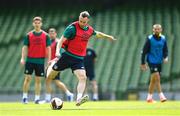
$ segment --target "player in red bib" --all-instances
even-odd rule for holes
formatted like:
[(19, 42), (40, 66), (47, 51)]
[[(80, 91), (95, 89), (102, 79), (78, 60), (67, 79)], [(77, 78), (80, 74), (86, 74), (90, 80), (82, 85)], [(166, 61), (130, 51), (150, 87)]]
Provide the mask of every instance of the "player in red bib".
[(83, 12), (81, 12), (79, 16), (79, 20), (73, 23), (66, 28), (63, 35), (62, 36), (57, 45), (56, 52), (56, 56), (59, 57), (60, 57), (57, 62), (58, 63), (55, 63), (50, 72), (48, 75), (46, 82), (50, 84), (51, 82), (59, 72), (65, 70), (63, 69), (71, 68), (78, 80), (77, 91), (76, 106), (80, 106), (83, 103), (87, 101), (88, 101), (89, 97), (87, 95), (83, 96), (86, 85), (86, 74), (84, 66), (83, 60), (86, 54), (86, 50), (87, 44), (91, 36), (95, 34), (96, 38), (105, 38), (111, 40), (117, 40), (112, 36), (108, 35), (101, 32), (95, 31), (88, 23), (90, 16), (88, 12), (86, 11)]
[[(42, 22), (42, 21), (41, 17), (35, 17), (33, 20), (33, 22), (34, 30), (31, 31), (25, 36), (24, 41), (24, 45), (22, 49), (22, 51), (21, 64), (25, 65), (25, 72), (24, 70), (25, 77), (23, 87), (23, 98), (22, 102), (26, 104), (28, 103), (28, 92), (30, 83), (32, 78), (31, 76), (34, 71), (35, 71), (35, 103), (38, 104), (39, 104), (40, 99), (41, 81), (41, 77), (44, 77), (44, 66), (46, 54), (48, 55), (48, 60), (46, 61), (50, 61), (51, 54), (51, 50), (50, 45), (51, 44), (50, 39), (48, 35), (45, 31), (41, 30)], [(25, 60), (26, 57), (26, 62)], [(47, 54), (46, 52), (47, 50)]]

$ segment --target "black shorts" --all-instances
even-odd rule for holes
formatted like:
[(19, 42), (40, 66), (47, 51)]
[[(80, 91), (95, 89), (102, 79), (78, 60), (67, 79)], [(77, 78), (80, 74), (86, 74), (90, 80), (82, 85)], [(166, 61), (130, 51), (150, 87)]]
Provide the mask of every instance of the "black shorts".
[(91, 81), (95, 79), (95, 74), (93, 69), (86, 68), (86, 74), (87, 78)]
[(162, 65), (163, 64), (154, 64), (148, 63), (150, 70), (151, 74), (152, 73), (158, 72), (161, 73)]
[(44, 64), (39, 64), (27, 62), (26, 61), (24, 74), (32, 75), (33, 71), (35, 71), (35, 75), (38, 76), (39, 76), (43, 77), (44, 75)]
[(72, 56), (68, 55), (65, 53), (63, 53), (61, 57), (59, 59), (53, 66), (53, 70), (57, 71), (61, 71), (68, 68), (71, 68), (72, 70), (73, 71), (77, 69), (85, 69), (84, 66), (83, 59), (79, 59)]

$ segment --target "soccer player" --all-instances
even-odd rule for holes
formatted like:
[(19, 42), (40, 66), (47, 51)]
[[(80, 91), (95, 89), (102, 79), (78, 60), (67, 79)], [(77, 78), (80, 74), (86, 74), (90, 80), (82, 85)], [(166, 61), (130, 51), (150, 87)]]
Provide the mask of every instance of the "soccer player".
[[(25, 65), (25, 72), (24, 70), (25, 77), (23, 87), (23, 98), (22, 102), (26, 104), (28, 103), (28, 93), (29, 87), (32, 77), (32, 73), (35, 72), (35, 104), (39, 104), (40, 99), (41, 83), (41, 78), (44, 77), (44, 68), (45, 58), (47, 54), (48, 60), (47, 61), (49, 62), (51, 58), (51, 50), (50, 46), (51, 42), (49, 37), (47, 33), (41, 29), (42, 23), (42, 18), (40, 17), (35, 17), (34, 16), (33, 21), (34, 30), (30, 31), (25, 37), (24, 40), (24, 44), (22, 48), (22, 56), (20, 61), (22, 65)], [(26, 57), (26, 62), (25, 60)], [(47, 50), (47, 53), (46, 52)]]
[[(51, 68), (56, 61), (55, 59), (56, 57), (55, 55), (57, 42), (58, 42), (56, 30), (54, 28), (50, 28), (48, 34), (49, 32), (49, 34), (51, 41), (51, 59), (50, 63), (51, 62), (50, 66)], [(69, 101), (73, 101), (73, 96), (74, 96), (67, 88), (60, 80), (60, 74), (58, 73), (56, 77), (53, 79), (56, 85), (65, 92), (67, 96), (67, 100)], [(50, 102), (51, 98), (51, 88), (49, 88), (50, 84), (49, 86), (47, 82), (46, 87), (46, 95), (45, 100), (46, 102)]]
[(86, 72), (86, 75), (90, 82), (90, 84), (91, 84), (93, 88), (92, 87), (93, 95), (93, 101), (97, 101), (99, 99), (98, 96), (98, 87), (97, 83), (95, 79), (95, 69), (94, 71), (95, 60), (97, 56), (96, 53), (92, 48), (88, 47), (86, 51), (86, 55), (84, 59), (84, 64)]
[[(52, 69), (48, 75), (47, 79), (47, 83), (51, 83), (52, 80), (59, 72), (65, 70), (63, 69), (71, 68), (78, 80), (77, 91), (76, 106), (80, 106), (83, 103), (87, 101), (88, 101), (89, 97), (87, 95), (83, 96), (86, 84), (86, 74), (83, 61), (84, 57), (86, 54), (86, 49), (88, 41), (92, 35), (96, 35), (97, 38), (105, 38), (111, 40), (117, 40), (112, 36), (108, 35), (101, 32), (95, 31), (88, 23), (90, 16), (88, 12), (86, 11), (82, 12), (81, 12), (79, 16), (79, 20), (69, 25), (65, 30), (63, 34), (58, 42), (56, 52), (56, 56), (60, 57), (57, 62), (58, 63), (55, 63)], [(60, 53), (61, 51), (61, 55)]]
[(162, 91), (160, 82), (161, 70), (161, 66), (163, 62), (166, 63), (168, 62), (168, 50), (165, 36), (161, 34), (162, 30), (162, 26), (159, 24), (154, 24), (153, 27), (153, 34), (148, 36), (148, 37), (142, 51), (141, 62), (141, 69), (143, 70), (147, 70), (147, 66), (145, 62), (145, 58), (147, 55), (147, 60), (146, 58), (149, 68), (150, 68), (151, 76), (149, 88), (147, 99), (147, 102), (151, 103), (156, 102), (153, 99), (153, 95), (154, 89), (156, 86), (159, 94), (160, 100), (161, 102), (165, 102), (167, 100)]

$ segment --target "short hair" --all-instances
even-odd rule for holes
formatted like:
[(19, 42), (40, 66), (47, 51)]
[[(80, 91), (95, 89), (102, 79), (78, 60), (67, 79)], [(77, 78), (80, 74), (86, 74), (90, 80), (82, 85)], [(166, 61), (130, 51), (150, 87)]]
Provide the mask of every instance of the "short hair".
[(36, 21), (41, 21), (42, 23), (42, 18), (38, 16), (37, 16), (33, 18), (33, 22)]
[(80, 13), (80, 17), (86, 18), (84, 17), (90, 18), (90, 13), (89, 15), (88, 11), (84, 11)]
[(154, 23), (153, 28), (159, 27), (161, 28), (163, 27), (159, 24), (155, 24)]
[(56, 32), (56, 29), (54, 28), (50, 28), (48, 32)]

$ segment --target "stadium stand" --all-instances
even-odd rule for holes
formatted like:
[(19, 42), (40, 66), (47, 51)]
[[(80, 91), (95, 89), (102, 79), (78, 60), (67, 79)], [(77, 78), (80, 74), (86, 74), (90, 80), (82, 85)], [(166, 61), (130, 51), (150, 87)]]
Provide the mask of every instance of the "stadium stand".
[[(99, 85), (99, 88), (102, 93), (105, 93), (109, 91), (117, 93), (122, 93), (127, 92), (131, 90), (135, 91), (147, 89), (149, 81), (149, 71), (143, 73), (140, 69), (140, 53), (143, 45), (148, 35), (152, 33), (152, 25), (155, 23), (161, 23), (164, 28), (164, 33), (167, 38), (169, 50), (169, 63), (164, 65), (162, 73), (162, 77), (163, 87), (166, 90), (176, 90), (180, 89), (179, 79), (180, 75), (180, 45), (180, 13), (179, 9), (175, 8), (169, 9), (165, 8), (163, 9), (159, 8), (155, 9), (149, 7), (146, 9), (142, 8), (136, 9), (130, 9), (116, 8), (104, 11), (100, 11), (93, 15), (91, 23), (95, 29), (106, 33), (114, 35), (118, 40), (114, 43), (104, 40), (97, 40), (93, 37), (90, 42), (94, 47), (98, 55), (96, 66), (96, 78)], [(70, 16), (75, 16), (79, 14), (79, 10), (70, 10), (72, 9), (64, 10), (51, 9), (45, 11), (41, 9), (38, 13), (34, 10), (30, 11), (29, 9), (25, 11), (21, 9), (20, 10), (12, 11), (3, 9), (0, 13), (0, 26), (1, 24), (0, 33), (0, 61), (1, 59), (0, 75), (1, 79), (0, 84), (0, 92), (19, 92), (22, 90), (23, 76), (23, 69), (20, 65), (19, 62), (21, 55), (22, 40), (24, 35), (30, 30), (32, 29), (31, 22), (32, 18), (37, 15), (43, 17), (43, 27), (46, 31), (50, 27), (55, 27), (58, 31), (58, 36), (62, 36), (61, 35), (65, 27), (74, 19), (70, 19)], [(71, 72), (71, 70), (67, 70), (61, 74), (62, 80), (72, 91), (75, 91), (76, 87), (75, 88), (77, 80), (76, 80)], [(31, 86), (31, 90), (33, 90), (34, 86), (32, 81)]]

